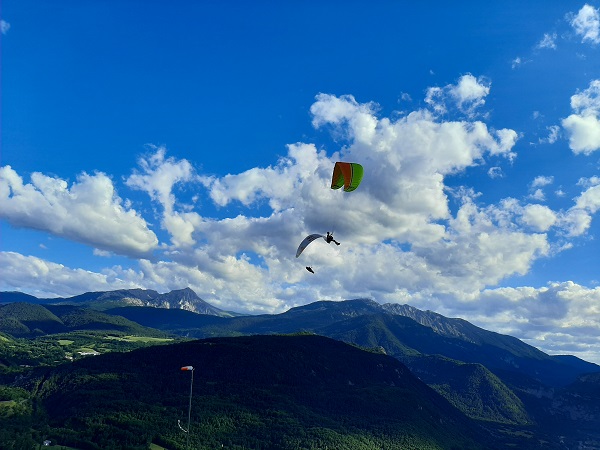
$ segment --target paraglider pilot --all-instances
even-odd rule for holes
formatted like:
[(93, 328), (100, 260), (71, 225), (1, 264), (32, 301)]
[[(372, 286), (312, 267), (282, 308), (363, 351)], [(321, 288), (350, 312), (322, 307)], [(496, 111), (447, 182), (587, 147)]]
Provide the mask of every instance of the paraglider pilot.
[(327, 232), (325, 239), (327, 243), (331, 243), (332, 241), (337, 245), (339, 246), (341, 244), (333, 238), (333, 234), (332, 234), (329, 232)]
[(314, 274), (314, 272), (312, 268), (313, 267), (307, 266), (306, 265), (306, 270)]

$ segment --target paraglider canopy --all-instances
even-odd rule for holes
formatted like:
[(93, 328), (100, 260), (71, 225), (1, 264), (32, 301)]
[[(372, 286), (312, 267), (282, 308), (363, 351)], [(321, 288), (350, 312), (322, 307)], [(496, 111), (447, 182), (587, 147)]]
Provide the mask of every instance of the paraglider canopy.
[(320, 234), (311, 234), (304, 239), (299, 246), (296, 253), (296, 257), (297, 259), (300, 255), (309, 244), (315, 240), (319, 238), (324, 238), (324, 236)]
[(363, 166), (357, 163), (337, 162), (336, 161), (333, 172), (332, 177), (331, 189), (338, 189), (344, 186), (344, 191), (349, 192), (355, 190), (359, 185), (362, 180), (363, 174)]

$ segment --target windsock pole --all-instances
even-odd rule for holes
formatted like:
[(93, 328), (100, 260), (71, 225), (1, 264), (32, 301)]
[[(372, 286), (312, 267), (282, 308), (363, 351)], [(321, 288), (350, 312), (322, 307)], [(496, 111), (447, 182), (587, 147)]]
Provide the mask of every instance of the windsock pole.
[(194, 367), (192, 366), (185, 366), (180, 368), (183, 371), (190, 371), (191, 373), (190, 392), (189, 398), (188, 417), (188, 421), (187, 430), (183, 430), (186, 432), (187, 436), (186, 448), (189, 449), (189, 437), (190, 433), (191, 411), (192, 399), (193, 381)]

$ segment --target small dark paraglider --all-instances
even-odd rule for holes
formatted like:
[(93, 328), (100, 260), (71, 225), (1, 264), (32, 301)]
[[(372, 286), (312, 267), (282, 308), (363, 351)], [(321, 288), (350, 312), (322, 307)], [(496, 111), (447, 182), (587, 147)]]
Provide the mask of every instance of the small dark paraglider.
[(337, 245), (339, 246), (340, 244), (341, 243), (337, 241), (333, 238), (333, 234), (329, 232), (327, 232), (327, 234), (325, 238), (326, 242), (329, 243), (333, 242)]
[(314, 274), (314, 273), (313, 269), (309, 266), (306, 266), (306, 270)]

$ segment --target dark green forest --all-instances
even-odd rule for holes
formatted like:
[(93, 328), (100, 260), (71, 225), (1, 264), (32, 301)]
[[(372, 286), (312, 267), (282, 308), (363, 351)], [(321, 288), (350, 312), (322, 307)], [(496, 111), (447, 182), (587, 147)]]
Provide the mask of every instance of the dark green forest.
[(191, 372), (181, 372), (182, 364), (196, 367), (192, 408), (191, 447), (201, 449), (227, 448), (236, 449), (374, 449), (464, 449), (491, 448), (484, 431), (410, 373), (406, 367), (391, 357), (362, 350), (334, 340), (317, 336), (297, 336), (262, 336), (213, 339), (152, 347), (124, 353), (113, 353), (91, 357), (53, 367), (36, 367), (23, 374), (16, 386), (2, 389), (2, 402), (11, 402), (12, 406), (2, 408), (3, 432), (2, 441), (7, 448), (25, 448), (44, 439), (82, 449), (101, 449), (112, 448), (147, 449), (151, 442), (171, 449), (185, 448), (185, 435), (177, 425), (179, 419), (186, 426)]

